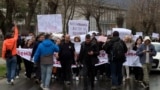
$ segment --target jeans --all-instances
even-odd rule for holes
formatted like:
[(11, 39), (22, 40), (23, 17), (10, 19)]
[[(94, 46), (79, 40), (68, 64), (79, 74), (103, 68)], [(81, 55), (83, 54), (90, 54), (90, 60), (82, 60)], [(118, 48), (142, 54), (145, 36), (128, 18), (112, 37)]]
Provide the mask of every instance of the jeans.
[(122, 78), (123, 80), (122, 71), (122, 63), (118, 62), (111, 62), (110, 64), (111, 68), (111, 72), (112, 84), (114, 86), (118, 86), (122, 84)]
[(6, 59), (7, 73), (7, 79), (9, 83), (13, 78), (14, 80), (16, 72), (17, 61), (16, 56), (11, 57), (13, 58), (7, 59)]
[(151, 64), (146, 64), (148, 63), (142, 65), (143, 71), (143, 76), (144, 74), (143, 79), (146, 84), (149, 84), (149, 75), (151, 67)]
[(41, 74), (42, 84), (43, 84), (45, 88), (49, 88), (49, 86), (51, 78), (52, 72), (53, 64), (41, 64)]

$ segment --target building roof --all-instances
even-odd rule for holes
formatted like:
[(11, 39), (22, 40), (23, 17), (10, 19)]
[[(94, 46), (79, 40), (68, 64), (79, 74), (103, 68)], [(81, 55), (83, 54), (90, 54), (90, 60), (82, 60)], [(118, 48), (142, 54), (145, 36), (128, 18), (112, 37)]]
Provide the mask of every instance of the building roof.
[(131, 0), (104, 0), (106, 3), (114, 5), (122, 9), (128, 9), (131, 2)]

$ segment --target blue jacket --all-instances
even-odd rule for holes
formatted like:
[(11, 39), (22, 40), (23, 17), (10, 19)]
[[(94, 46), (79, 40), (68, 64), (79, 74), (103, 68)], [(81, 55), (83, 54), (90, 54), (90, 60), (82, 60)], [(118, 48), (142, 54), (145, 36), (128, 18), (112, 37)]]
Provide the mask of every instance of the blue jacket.
[(34, 55), (34, 62), (37, 62), (38, 61), (40, 57), (51, 54), (54, 54), (54, 52), (59, 52), (59, 47), (52, 42), (51, 40), (47, 39), (45, 40), (41, 43), (39, 45), (37, 49), (35, 54)]
[[(137, 53), (137, 54), (140, 58), (140, 62), (143, 64), (147, 63), (146, 62), (146, 53), (143, 53), (144, 50), (146, 50), (146, 46), (147, 45), (143, 44), (138, 48)], [(149, 61), (151, 64), (153, 60), (153, 56), (155, 56), (157, 52), (156, 52), (155, 48), (151, 43), (149, 46), (149, 51), (151, 51), (150, 58), (149, 56)]]

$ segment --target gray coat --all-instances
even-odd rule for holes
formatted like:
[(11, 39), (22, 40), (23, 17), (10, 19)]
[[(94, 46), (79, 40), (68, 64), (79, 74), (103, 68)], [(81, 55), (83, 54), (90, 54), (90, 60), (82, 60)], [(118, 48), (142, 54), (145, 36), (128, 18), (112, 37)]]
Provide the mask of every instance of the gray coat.
[[(146, 46), (147, 45), (143, 44), (138, 48), (137, 53), (137, 54), (140, 58), (140, 62), (143, 64), (147, 63), (146, 62), (146, 53), (143, 53), (144, 50), (146, 50)], [(149, 62), (152, 63), (153, 61), (153, 56), (155, 56), (157, 52), (156, 52), (155, 48), (151, 43), (149, 46), (149, 51), (151, 51), (150, 57), (149, 58)]]

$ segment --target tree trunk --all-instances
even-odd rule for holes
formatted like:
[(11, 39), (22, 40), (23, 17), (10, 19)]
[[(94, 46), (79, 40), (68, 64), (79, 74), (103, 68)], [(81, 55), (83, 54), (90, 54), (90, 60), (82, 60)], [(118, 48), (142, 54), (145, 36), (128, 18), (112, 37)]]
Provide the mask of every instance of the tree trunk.
[(25, 33), (31, 32), (31, 26), (30, 26), (33, 16), (35, 12), (36, 5), (38, 1), (39, 0), (29, 0), (28, 5), (29, 3), (28, 10), (28, 15), (26, 16), (25, 25), (25, 29), (26, 29)]
[(49, 10), (49, 14), (56, 14), (58, 6), (58, 0), (54, 1), (56, 2), (50, 0), (48, 3)]
[(102, 33), (102, 29), (101, 29), (99, 21), (100, 19), (100, 17), (95, 18), (96, 20), (96, 25), (99, 33), (101, 34)]

